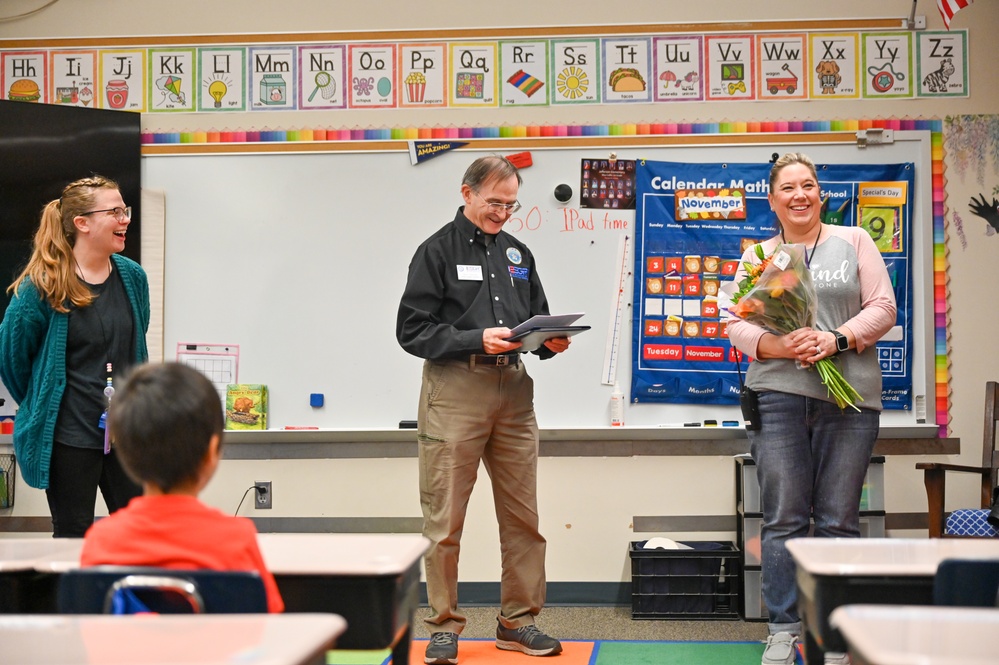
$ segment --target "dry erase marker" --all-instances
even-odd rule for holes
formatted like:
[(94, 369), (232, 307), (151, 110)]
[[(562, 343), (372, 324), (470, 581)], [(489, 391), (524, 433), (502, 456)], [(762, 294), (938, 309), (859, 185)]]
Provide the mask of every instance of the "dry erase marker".
[(684, 427), (698, 427), (702, 426), (700, 422), (687, 422), (689, 423), (684, 423)]
[(739, 422), (734, 420), (726, 420), (722, 422), (722, 426), (727, 427), (735, 427), (739, 426)]
[(718, 425), (717, 420), (711, 419), (707, 419), (703, 422), (704, 426), (716, 426)]

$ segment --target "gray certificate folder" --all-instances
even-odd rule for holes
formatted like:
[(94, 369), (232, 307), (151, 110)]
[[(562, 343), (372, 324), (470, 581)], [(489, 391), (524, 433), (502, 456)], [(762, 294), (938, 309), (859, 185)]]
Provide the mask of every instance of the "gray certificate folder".
[(550, 339), (564, 337), (569, 337), (590, 329), (590, 326), (551, 326), (549, 327), (535, 327), (526, 330), (507, 338), (507, 341), (519, 341), (523, 345), (518, 351), (525, 352), (529, 352), (538, 348), (546, 341)]

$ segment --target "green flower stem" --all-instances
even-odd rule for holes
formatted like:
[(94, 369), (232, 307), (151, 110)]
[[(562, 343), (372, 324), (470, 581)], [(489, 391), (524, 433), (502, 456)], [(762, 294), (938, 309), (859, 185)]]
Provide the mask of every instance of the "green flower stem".
[(833, 360), (829, 358), (822, 358), (815, 365), (823, 384), (827, 387), (828, 392), (835, 400), (840, 409), (844, 409), (847, 405), (860, 412), (855, 403), (864, 401), (859, 393), (847, 382)]

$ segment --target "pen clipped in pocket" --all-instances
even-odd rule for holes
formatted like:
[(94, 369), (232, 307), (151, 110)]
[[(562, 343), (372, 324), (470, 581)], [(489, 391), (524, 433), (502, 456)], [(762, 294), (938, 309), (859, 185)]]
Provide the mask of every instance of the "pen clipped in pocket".
[(757, 431), (761, 429), (761, 420), (759, 408), (758, 393), (747, 386), (743, 386), (740, 392), (740, 407), (742, 412), (745, 429), (748, 431)]

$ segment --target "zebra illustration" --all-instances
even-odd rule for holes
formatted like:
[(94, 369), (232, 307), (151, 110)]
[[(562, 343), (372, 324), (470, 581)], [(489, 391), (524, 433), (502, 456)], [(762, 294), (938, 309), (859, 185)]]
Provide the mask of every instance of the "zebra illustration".
[(951, 58), (945, 58), (941, 60), (939, 69), (931, 72), (923, 79), (923, 84), (929, 92), (941, 93), (946, 92), (948, 79), (954, 74), (955, 68)]

